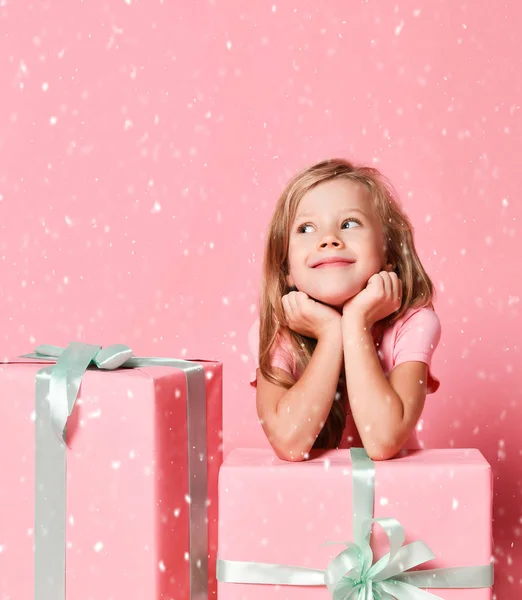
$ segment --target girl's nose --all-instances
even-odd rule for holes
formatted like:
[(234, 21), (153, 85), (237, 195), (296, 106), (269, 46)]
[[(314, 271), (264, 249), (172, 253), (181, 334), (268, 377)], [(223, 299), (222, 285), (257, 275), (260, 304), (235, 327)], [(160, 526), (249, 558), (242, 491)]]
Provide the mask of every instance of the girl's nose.
[(326, 248), (330, 247), (334, 248), (338, 248), (342, 246), (342, 242), (337, 236), (333, 235), (325, 235), (321, 240), (319, 246), (321, 248)]

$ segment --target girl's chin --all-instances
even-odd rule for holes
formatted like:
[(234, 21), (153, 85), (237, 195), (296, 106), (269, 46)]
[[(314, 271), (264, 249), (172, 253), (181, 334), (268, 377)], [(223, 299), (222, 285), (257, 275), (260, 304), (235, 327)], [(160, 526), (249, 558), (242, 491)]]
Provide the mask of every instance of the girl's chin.
[(337, 309), (341, 311), (344, 305), (349, 299), (354, 296), (345, 296), (347, 295), (339, 296), (322, 296), (316, 297), (310, 296), (315, 300), (322, 303)]

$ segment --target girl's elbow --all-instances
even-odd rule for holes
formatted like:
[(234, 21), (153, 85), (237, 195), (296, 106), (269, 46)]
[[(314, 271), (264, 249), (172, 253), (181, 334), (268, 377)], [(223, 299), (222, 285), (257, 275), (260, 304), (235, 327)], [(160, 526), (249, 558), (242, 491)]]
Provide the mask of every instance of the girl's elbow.
[(294, 453), (291, 451), (282, 451), (279, 449), (273, 448), (276, 454), (279, 459), (289, 462), (300, 462), (305, 461), (306, 457), (305, 453), (299, 452), (301, 453)]
[(371, 450), (367, 449), (366, 451), (370, 459), (374, 461), (383, 461), (388, 460), (394, 457), (398, 452), (398, 450), (392, 450), (388, 448), (378, 449), (372, 448)]
[(282, 460), (290, 462), (301, 462), (307, 459), (309, 455), (310, 448), (297, 444), (286, 443), (276, 444), (271, 439), (270, 442), (277, 456)]
[(393, 458), (400, 452), (402, 448), (402, 444), (395, 443), (384, 443), (383, 444), (377, 443), (368, 444), (365, 448), (366, 452), (370, 458), (374, 461), (383, 461), (388, 460)]
[(284, 461), (293, 462), (301, 462), (307, 459), (312, 446), (304, 446), (299, 439), (294, 440), (290, 439), (282, 440), (277, 440), (273, 438), (269, 438), (269, 441), (277, 457)]

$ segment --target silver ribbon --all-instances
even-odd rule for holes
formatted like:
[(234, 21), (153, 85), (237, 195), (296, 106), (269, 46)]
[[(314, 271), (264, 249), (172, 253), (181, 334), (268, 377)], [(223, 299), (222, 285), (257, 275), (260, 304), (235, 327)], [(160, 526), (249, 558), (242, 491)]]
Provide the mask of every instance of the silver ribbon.
[(105, 348), (73, 341), (66, 349), (48, 345), (39, 346), (34, 353), (21, 357), (43, 361), (55, 361), (54, 366), (46, 366), (37, 372), (35, 395), (35, 457), (34, 600), (66, 600), (66, 475), (66, 430), (67, 422), (73, 411), (80, 389), (82, 378), (88, 368), (107, 370), (160, 366), (183, 370), (187, 388), (189, 507), (190, 530), (189, 543), (190, 583), (190, 600), (203, 600), (208, 598), (207, 474), (206, 387), (204, 368), (196, 362), (160, 357), (133, 357), (131, 349), (124, 345), (114, 345)]

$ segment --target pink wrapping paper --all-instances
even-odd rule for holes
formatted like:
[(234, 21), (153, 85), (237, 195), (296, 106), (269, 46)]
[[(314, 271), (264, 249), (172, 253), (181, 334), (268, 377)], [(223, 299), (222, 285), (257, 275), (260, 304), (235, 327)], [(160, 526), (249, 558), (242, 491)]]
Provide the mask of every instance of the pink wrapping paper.
[[(186, 557), (189, 544), (186, 395), (185, 376), (181, 370), (161, 366), (105, 372), (90, 370), (85, 374), (68, 433), (67, 470), (67, 527), (66, 578), (67, 600), (189, 600), (189, 563)], [(34, 459), (34, 390), (36, 373), (45, 363), (36, 365), (20, 363), (0, 365), (0, 436), (3, 452), (0, 480), (0, 599), (27, 600), (33, 597)], [(217, 480), (222, 457), (221, 438), (222, 416), (222, 364), (197, 360), (205, 369), (207, 400), (207, 430), (209, 569), (209, 598), (216, 595), (215, 566), (217, 543)]]
[[(352, 529), (351, 465), (349, 450), (332, 450), (303, 463), (291, 463), (280, 460), (267, 450), (243, 449), (232, 451), (222, 465), (219, 481), (219, 558), (226, 560), (263, 562), (322, 569), (343, 549), (341, 545), (321, 546), (324, 542), (353, 540)], [(405, 544), (418, 540), (425, 541), (437, 558), (422, 565), (421, 569), (489, 564), (491, 559), (492, 497), (492, 479), (490, 466), (478, 450), (470, 449), (412, 451), (396, 459), (376, 463), (374, 518), (395, 517), (404, 526), (406, 533)], [(228, 583), (218, 582), (218, 600), (325, 600), (330, 597), (326, 587), (284, 586)], [(436, 589), (429, 591), (446, 600), (491, 600), (492, 590), (487, 589)], [(387, 552), (384, 532), (375, 526), (372, 547), (377, 558)]]

